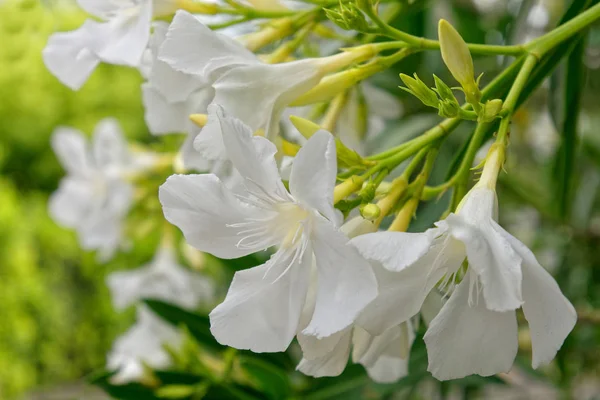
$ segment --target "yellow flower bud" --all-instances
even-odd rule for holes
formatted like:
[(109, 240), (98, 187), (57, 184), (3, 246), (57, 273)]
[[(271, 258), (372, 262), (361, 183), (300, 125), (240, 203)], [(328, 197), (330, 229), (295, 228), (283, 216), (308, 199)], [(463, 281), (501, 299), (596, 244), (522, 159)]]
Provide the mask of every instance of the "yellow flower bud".
[(191, 114), (189, 117), (190, 120), (199, 127), (202, 128), (206, 125), (208, 117), (206, 114)]
[(366, 220), (372, 221), (376, 220), (381, 214), (381, 209), (375, 204), (370, 203), (365, 205), (364, 205), (360, 208), (360, 212), (363, 218), (368, 219)]
[(307, 119), (297, 116), (293, 115), (289, 117), (291, 122), (302, 135), (307, 139), (308, 139), (321, 128), (319, 125)]

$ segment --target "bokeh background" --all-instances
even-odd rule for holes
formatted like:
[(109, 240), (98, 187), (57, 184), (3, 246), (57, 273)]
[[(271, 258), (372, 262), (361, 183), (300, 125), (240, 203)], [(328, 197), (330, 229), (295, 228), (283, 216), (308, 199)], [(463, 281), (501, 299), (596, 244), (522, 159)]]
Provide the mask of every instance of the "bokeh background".
[[(58, 125), (73, 126), (89, 134), (97, 122), (105, 117), (117, 117), (130, 140), (151, 141), (144, 123), (138, 71), (102, 64), (80, 92), (71, 92), (46, 71), (40, 54), (50, 33), (78, 27), (86, 17), (70, 1), (0, 0), (0, 399), (103, 398), (85, 385), (85, 378), (104, 366), (105, 356), (115, 338), (133, 323), (134, 312), (115, 313), (104, 280), (111, 271), (137, 267), (151, 259), (157, 238), (136, 239), (130, 251), (121, 253), (108, 264), (98, 264), (94, 255), (80, 250), (73, 232), (58, 227), (47, 215), (46, 203), (63, 173), (49, 145), (49, 136)], [(600, 201), (600, 27), (594, 26), (578, 49), (580, 62), (581, 106), (565, 99), (566, 63), (561, 64), (517, 115), (513, 128), (507, 177), (500, 182), (501, 222), (507, 229), (533, 248), (541, 263), (550, 270), (580, 313), (579, 323), (563, 347), (554, 364), (536, 373), (529, 368), (528, 336), (524, 331), (520, 354), (509, 387), (497, 387), (496, 382), (475, 385), (477, 390), (431, 383), (409, 393), (412, 398), (454, 397), (471, 398), (557, 398), (600, 399)], [(494, 44), (523, 42), (554, 27), (571, 2), (562, 0), (418, 0), (393, 24), (413, 34), (434, 37), (437, 18), (449, 18), (467, 41)], [(438, 54), (428, 53), (412, 57), (372, 81), (402, 100), (404, 113), (371, 143), (374, 148), (394, 145), (423, 132), (440, 118), (398, 89), (398, 72), (417, 73), (430, 84), (432, 73), (448, 78)], [(457, 151), (462, 147), (471, 127), (467, 125), (448, 138), (432, 179), (442, 181)], [(437, 219), (446, 206), (444, 199), (424, 205), (410, 230), (421, 230)], [(476, 58), (476, 70), (485, 72), (483, 80), (488, 81), (509, 61), (496, 57)], [(577, 132), (565, 132), (565, 117), (576, 115), (579, 119)], [(407, 391), (393, 394), (408, 397)]]

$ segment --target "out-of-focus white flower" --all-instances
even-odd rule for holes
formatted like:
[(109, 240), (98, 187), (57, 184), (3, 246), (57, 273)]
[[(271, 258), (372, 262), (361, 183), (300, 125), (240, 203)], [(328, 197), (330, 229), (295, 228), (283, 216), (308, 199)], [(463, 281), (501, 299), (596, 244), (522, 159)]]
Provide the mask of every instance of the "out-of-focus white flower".
[(165, 350), (163, 346), (168, 345), (173, 348), (177, 348), (181, 345), (183, 338), (182, 334), (172, 326), (162, 320), (151, 311), (144, 307), (139, 306), (137, 316), (137, 322), (124, 334), (116, 339), (107, 357), (107, 368), (118, 372), (111, 378), (115, 384), (121, 384), (133, 381), (137, 381), (144, 376), (144, 365), (157, 369), (166, 368), (171, 364), (170, 356)]
[(318, 276), (317, 300), (309, 323), (302, 333), (320, 338), (331, 336), (349, 326), (357, 315), (376, 295), (376, 283), (369, 266), (348, 243), (347, 237), (335, 228), (339, 216), (333, 207), (333, 192), (337, 170), (334, 140), (326, 131), (317, 132), (297, 154), (290, 177), (289, 191), (283, 186), (274, 157), (277, 148), (263, 137), (253, 136), (251, 129), (238, 120), (225, 116), (220, 109), (218, 115), (225, 148), (232, 163), (243, 178), (245, 187), (243, 193), (234, 194), (213, 175), (171, 176), (160, 189), (159, 196), (166, 218), (181, 229), (189, 243), (200, 250), (222, 258), (236, 258), (274, 246), (279, 248), (268, 262), (260, 266), (236, 273), (226, 298), (210, 315), (212, 332), (219, 342), (238, 348), (261, 352), (284, 351), (297, 332), (309, 285), (309, 274), (314, 256)]
[(139, 66), (150, 36), (151, 21), (153, 17), (173, 13), (177, 9), (175, 0), (78, 0), (78, 4), (87, 12), (104, 22), (99, 22), (89, 19), (77, 30), (66, 32), (56, 33), (51, 36), (42, 54), (47, 68), (64, 84), (74, 90), (79, 89), (100, 62), (130, 66)]
[(49, 203), (49, 212), (53, 219), (62, 225), (76, 230), (82, 247), (88, 250), (98, 250), (101, 259), (108, 260), (121, 245), (122, 221), (129, 210), (133, 196), (133, 186), (127, 181), (128, 177), (152, 165), (154, 158), (151, 154), (135, 155), (129, 152), (127, 145), (117, 121), (112, 119), (105, 119), (96, 125), (91, 146), (82, 133), (74, 129), (63, 127), (57, 129), (52, 137), (52, 146), (59, 160), (67, 172), (67, 176), (62, 180), (58, 189), (51, 197)]
[(136, 270), (115, 272), (107, 277), (107, 284), (110, 289), (114, 306), (117, 310), (121, 310), (145, 298), (158, 299), (189, 309), (197, 307), (200, 302), (207, 302), (212, 299), (214, 290), (211, 282), (197, 273), (191, 271), (178, 264), (173, 249), (169, 247), (161, 247), (150, 263)]

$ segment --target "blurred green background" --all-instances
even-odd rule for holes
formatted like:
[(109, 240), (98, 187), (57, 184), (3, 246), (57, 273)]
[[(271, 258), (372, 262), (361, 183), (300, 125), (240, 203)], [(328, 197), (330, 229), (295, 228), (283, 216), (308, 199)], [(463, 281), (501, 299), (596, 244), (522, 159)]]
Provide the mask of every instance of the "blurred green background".
[[(49, 145), (49, 138), (56, 125), (74, 126), (89, 134), (100, 119), (111, 116), (119, 119), (129, 139), (149, 139), (143, 119), (139, 72), (130, 69), (101, 65), (81, 91), (72, 93), (45, 70), (40, 54), (50, 32), (78, 27), (86, 16), (68, 4), (35, 0), (0, 0), (0, 400), (18, 398), (29, 392), (44, 393), (80, 380), (103, 367), (106, 353), (115, 337), (126, 330), (133, 320), (132, 311), (118, 315), (112, 308), (104, 279), (110, 271), (137, 267), (151, 258), (154, 243), (142, 244), (105, 265), (97, 264), (94, 255), (80, 251), (74, 233), (59, 227), (47, 216), (46, 203), (63, 174)], [(485, 398), (539, 398), (555, 398), (600, 399), (600, 252), (600, 130), (600, 30), (592, 29), (578, 55), (581, 65), (582, 106), (578, 109), (568, 109), (574, 103), (565, 102), (564, 89), (567, 72), (564, 62), (531, 98), (514, 123), (507, 178), (500, 183), (501, 221), (508, 230), (530, 245), (580, 312), (580, 321), (552, 365), (536, 373), (529, 368), (528, 339), (525, 331), (511, 391), (475, 391)], [(476, 0), (418, 1), (393, 24), (417, 35), (434, 37), (437, 18), (448, 17), (468, 41), (485, 43), (518, 42), (542, 33), (558, 21), (571, 2), (559, 0), (533, 1)], [(429, 53), (410, 58), (389, 73), (378, 76), (374, 81), (402, 99), (405, 111), (402, 119), (390, 125), (375, 142), (380, 145), (392, 146), (431, 127), (439, 118), (397, 89), (397, 72), (417, 73), (430, 84), (432, 72), (448, 79), (438, 55)], [(442, 181), (457, 151), (461, 148), (472, 127), (466, 126), (452, 135), (443, 147), (433, 180)], [(440, 385), (427, 381), (433, 390), (420, 389), (409, 392), (415, 398), (443, 397), (457, 392), (461, 398), (474, 398), (473, 383)], [(359, 385), (347, 385), (365, 374), (355, 366), (338, 381), (325, 379), (313, 385), (346, 384), (357, 398), (381, 398)], [(442, 202), (423, 205), (411, 230), (421, 230), (435, 221), (446, 205)], [(485, 71), (484, 82), (493, 78), (505, 61), (487, 57), (475, 59), (478, 71)], [(565, 116), (572, 112), (580, 116), (577, 134), (565, 134)], [(333, 391), (334, 397), (320, 397), (348, 399), (348, 391)], [(406, 398), (399, 389), (386, 398)], [(78, 392), (75, 398), (93, 398)], [(540, 386), (542, 393), (528, 390)], [(545, 11), (534, 11), (541, 4)], [(567, 170), (570, 179), (562, 179)]]

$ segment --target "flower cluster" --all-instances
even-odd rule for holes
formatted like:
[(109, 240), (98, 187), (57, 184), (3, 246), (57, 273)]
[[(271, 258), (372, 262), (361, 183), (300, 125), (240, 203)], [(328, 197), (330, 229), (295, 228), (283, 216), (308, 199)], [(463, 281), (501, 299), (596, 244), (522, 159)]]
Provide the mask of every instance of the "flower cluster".
[[(401, 107), (391, 94), (363, 81), (421, 48), (411, 45), (410, 34), (402, 40), (362, 44), (320, 57), (301, 57), (300, 44), (324, 41), (312, 34), (319, 28), (332, 37), (332, 28), (318, 19), (325, 14), (341, 26), (367, 33), (384, 22), (367, 0), (339, 10), (273, 11), (241, 5), (229, 10), (225, 5), (169, 1), (80, 1), (82, 7), (105, 22), (87, 21), (77, 31), (54, 34), (43, 53), (46, 65), (65, 85), (78, 89), (99, 62), (139, 67), (144, 79), (142, 89), (146, 123), (152, 135), (186, 134), (176, 156), (170, 158), (146, 152), (130, 153), (114, 120), (100, 122), (90, 149), (81, 134), (65, 127), (56, 131), (52, 145), (68, 173), (49, 205), (55, 220), (76, 230), (83, 246), (109, 259), (123, 242), (123, 224), (134, 200), (133, 185), (158, 168), (172, 175), (156, 189), (165, 219), (180, 230), (189, 246), (222, 259), (233, 259), (264, 251), (271, 255), (264, 264), (236, 272), (223, 301), (210, 312), (211, 332), (220, 344), (259, 353), (285, 351), (296, 338), (303, 354), (296, 369), (315, 377), (340, 375), (349, 359), (364, 366), (374, 381), (393, 382), (407, 374), (410, 350), (419, 330), (423, 331), (431, 374), (441, 381), (475, 374), (485, 376), (510, 371), (518, 349), (517, 310), (522, 309), (531, 333), (533, 368), (551, 361), (576, 322), (576, 312), (549, 273), (538, 262), (532, 251), (498, 224), (496, 181), (505, 159), (507, 131), (515, 96), (483, 102), (468, 46), (447, 22), (441, 21), (438, 48), (465, 95), (468, 106), (461, 107), (449, 86), (435, 76), (436, 89), (430, 89), (418, 78), (402, 77), (411, 93), (449, 118), (415, 139), (378, 154), (370, 154), (364, 138), (401, 113)], [(116, 273), (107, 278), (117, 310), (152, 296), (191, 310), (212, 293), (210, 284), (177, 264), (173, 247), (162, 247), (150, 265), (137, 271)], [(163, 325), (143, 305), (138, 307), (138, 325), (116, 342), (108, 363), (110, 368), (120, 368), (122, 381), (140, 377), (143, 363), (159, 368), (169, 363), (161, 343), (177, 346), (181, 339), (176, 330)], [(442, 187), (426, 187), (440, 144), (464, 118), (480, 122), (456, 175)], [(212, 30), (196, 16), (219, 12), (275, 19), (246, 35), (234, 37)], [(452, 188), (455, 192), (447, 213), (425, 233), (406, 232), (420, 201)], [(488, 152), (479, 181), (467, 192), (469, 171), (489, 122), (501, 119), (497, 139)], [(402, 165), (405, 169), (392, 180), (390, 173)], [(171, 24), (152, 19), (172, 16)], [(356, 32), (344, 39), (355, 41)]]

